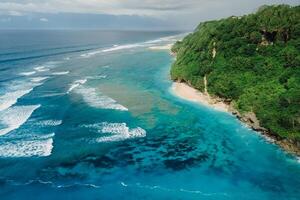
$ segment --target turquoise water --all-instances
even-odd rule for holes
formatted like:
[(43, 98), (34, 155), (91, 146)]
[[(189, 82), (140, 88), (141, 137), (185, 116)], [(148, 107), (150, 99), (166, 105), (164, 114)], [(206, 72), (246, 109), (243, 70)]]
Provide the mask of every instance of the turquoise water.
[(296, 158), (284, 152), (276, 146), (267, 141), (257, 133), (247, 128), (231, 115), (185, 101), (174, 96), (170, 90), (172, 83), (169, 78), (169, 70), (174, 58), (167, 51), (148, 49), (152, 46), (159, 46), (173, 42), (183, 36), (173, 32), (111, 32), (89, 31), (27, 31), (23, 32), (3, 31), (0, 35), (0, 120), (0, 199), (168, 199), (300, 199), (300, 165)]

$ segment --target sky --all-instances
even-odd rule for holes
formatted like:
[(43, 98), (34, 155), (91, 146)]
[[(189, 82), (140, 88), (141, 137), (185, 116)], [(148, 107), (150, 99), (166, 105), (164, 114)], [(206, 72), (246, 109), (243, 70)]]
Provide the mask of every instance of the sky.
[(283, 4), (300, 5), (300, 0), (0, 0), (0, 29), (99, 29), (160, 30), (192, 30), (199, 22), (227, 17), (234, 15), (238, 16), (254, 12), (262, 5)]

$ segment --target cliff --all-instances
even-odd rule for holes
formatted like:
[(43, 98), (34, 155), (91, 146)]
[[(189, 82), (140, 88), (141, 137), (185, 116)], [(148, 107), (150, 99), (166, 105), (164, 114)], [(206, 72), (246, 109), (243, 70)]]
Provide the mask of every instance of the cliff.
[(232, 111), (240, 119), (248, 124), (254, 129), (260, 131), (276, 140), (276, 143), (293, 152), (300, 152), (300, 28), (300, 6), (292, 7), (285, 5), (265, 6), (256, 13), (239, 17), (234, 17), (201, 23), (195, 31), (173, 46), (172, 50), (177, 57), (171, 69), (171, 78), (176, 81), (185, 82), (197, 89), (219, 99), (231, 105)]

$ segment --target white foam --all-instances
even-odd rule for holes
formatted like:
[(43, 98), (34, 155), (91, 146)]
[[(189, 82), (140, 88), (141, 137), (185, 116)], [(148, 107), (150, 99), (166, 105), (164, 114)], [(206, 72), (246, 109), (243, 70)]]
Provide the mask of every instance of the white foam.
[(166, 36), (168, 37), (164, 37), (152, 40), (146, 41), (145, 44), (155, 44), (165, 42), (170, 42), (177, 41), (176, 37), (179, 37), (177, 36)]
[(64, 75), (69, 74), (69, 71), (62, 71), (58, 72), (53, 72), (52, 75)]
[[(18, 99), (31, 92), (34, 88), (35, 87), (42, 84), (43, 83), (34, 82), (38, 80), (37, 79), (33, 79), (30, 81), (32, 82), (23, 80), (24, 81), (14, 81), (10, 82), (7, 84), (6, 93), (5, 93), (1, 96), (0, 97), (0, 111), (3, 111), (8, 109), (12, 106), (17, 103)], [(0, 121), (2, 116), (3, 119), (3, 113), (0, 113)]]
[(68, 89), (67, 93), (69, 93), (77, 87), (83, 84), (87, 81), (87, 79), (83, 79), (81, 80), (77, 80), (73, 82), (73, 85), (72, 83), (69, 89)]
[(157, 39), (153, 40), (150, 40), (145, 42), (145, 44), (154, 44), (159, 43), (163, 41), (162, 39)]
[(0, 157), (23, 157), (40, 156), (42, 157), (51, 155), (52, 150), (53, 146), (53, 139), (51, 138), (44, 138), (46, 139), (34, 140), (28, 140), (26, 141), (22, 140), (11, 142), (7, 142), (0, 145)]
[(16, 103), (17, 103), (18, 99), (31, 92), (35, 87), (40, 85), (44, 83), (38, 82), (33, 82), (39, 80), (34, 78), (30, 80), (32, 81), (27, 80), (15, 81), (8, 82), (6, 87), (5, 88), (5, 92), (4, 94), (0, 96), (0, 111), (7, 109)]
[(36, 140), (40, 140), (52, 138), (55, 136), (55, 133), (52, 133), (48, 134), (44, 134), (32, 135), (31, 134), (30, 139)]
[(32, 91), (32, 87), (31, 89), (23, 90), (16, 91), (10, 92), (7, 93), (2, 96), (0, 96), (0, 111), (2, 111), (8, 108), (17, 102), (18, 99), (26, 94), (27, 94)]
[(107, 78), (107, 75), (97, 75), (95, 76), (88, 76), (85, 78), (90, 79), (103, 79)]
[(20, 73), (20, 75), (27, 76), (28, 76), (32, 75), (36, 73), (36, 71), (30, 71), (28, 72), (24, 72)]
[(81, 57), (88, 58), (97, 54), (103, 53), (102, 52), (102, 50), (99, 50), (95, 51), (87, 53), (82, 54)]
[(65, 95), (65, 93), (51, 93), (49, 94), (42, 95), (39, 97), (48, 97), (61, 96)]
[(81, 86), (81, 87), (76, 88), (76, 90), (75, 92), (81, 95), (86, 103), (93, 107), (105, 109), (111, 109), (124, 111), (128, 111), (128, 109), (122, 105), (117, 103), (115, 100), (107, 96), (103, 95), (101, 95), (100, 91), (98, 94), (95, 89), (96, 88), (90, 88)]
[(58, 126), (62, 124), (62, 120), (43, 120), (38, 122), (35, 124), (42, 126)]
[(143, 137), (147, 136), (146, 135), (146, 131), (143, 129), (139, 127), (132, 129), (131, 129), (128, 127), (127, 127), (126, 123), (102, 123), (102, 127), (101, 132), (104, 133), (108, 133), (113, 134), (112, 136), (108, 136), (102, 137), (97, 139), (97, 142), (107, 142), (120, 141), (132, 138)]
[(129, 186), (123, 182), (120, 182), (121, 185), (125, 187)]
[(172, 44), (165, 44), (167, 45), (153, 46), (149, 47), (150, 50), (170, 50), (172, 48)]
[(0, 113), (0, 123), (5, 127), (1, 129), (0, 130), (0, 136), (3, 135), (4, 135), (12, 131), (13, 130), (17, 129), (29, 119), (32, 114), (36, 109), (40, 107), (40, 105), (33, 105), (29, 106), (19, 106), (11, 107), (7, 109)]
[(49, 78), (50, 77), (33, 77), (35, 78), (31, 78), (31, 82), (37, 83), (45, 80)]
[(103, 52), (109, 52), (121, 50), (134, 48), (138, 47), (142, 47), (144, 45), (140, 44), (136, 43), (138, 44), (134, 44), (122, 45), (118, 46), (118, 45), (111, 48), (105, 49), (101, 51)]
[(88, 80), (86, 79), (80, 79), (82, 80), (77, 80), (73, 83), (78, 83), (82, 85), (83, 84)]
[(177, 39), (175, 38), (179, 36), (167, 36), (169, 37), (164, 37), (156, 39), (143, 42), (139, 43), (130, 44), (120, 45), (112, 45), (114, 46), (106, 49), (100, 49), (90, 52), (82, 54), (81, 57), (88, 58), (97, 54), (99, 54), (109, 52), (117, 51), (127, 49), (129, 49), (141, 47), (148, 47), (154, 44), (165, 42), (173, 42), (177, 40)]
[(140, 47), (142, 47), (146, 45), (141, 43), (137, 43), (135, 44), (119, 45), (114, 45), (113, 47), (105, 49), (93, 51), (91, 52), (82, 54), (81, 57), (88, 58), (97, 54), (99, 54), (109, 52), (117, 51), (126, 49), (130, 49)]
[(63, 185), (58, 185), (55, 187), (60, 188), (69, 188), (73, 187), (82, 186), (92, 188), (101, 188), (101, 186), (93, 184), (85, 183), (73, 183), (75, 184)]
[(34, 69), (39, 72), (43, 72), (51, 70), (50, 69), (44, 66), (37, 66), (39, 67), (35, 67)]

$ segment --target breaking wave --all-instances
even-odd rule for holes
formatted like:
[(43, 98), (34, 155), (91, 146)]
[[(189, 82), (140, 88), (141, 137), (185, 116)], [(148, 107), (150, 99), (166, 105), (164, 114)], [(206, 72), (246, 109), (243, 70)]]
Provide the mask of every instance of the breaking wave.
[(144, 45), (146, 44), (138, 43), (136, 44), (120, 45), (121, 46), (117, 45), (114, 45), (113, 47), (105, 49), (93, 51), (93, 52), (86, 53), (81, 55), (81, 57), (88, 58), (97, 54), (99, 54), (103, 53), (116, 51), (120, 50), (129, 49), (140, 47), (146, 46)]
[(39, 72), (43, 72), (51, 70), (50, 69), (44, 66), (37, 66), (39, 67), (35, 67), (34, 69)]
[(177, 39), (175, 38), (179, 36), (168, 36), (170, 37), (165, 37), (153, 40), (151, 40), (144, 42), (131, 44), (119, 45), (115, 45), (112, 47), (105, 49), (100, 49), (90, 52), (82, 54), (81, 53), (81, 57), (88, 58), (95, 55), (103, 53), (117, 51), (127, 49), (137, 48), (142, 47), (150, 47), (150, 46), (158, 43), (167, 42), (173, 42), (177, 40)]
[(135, 48), (139, 47), (143, 47), (144, 45), (142, 44), (138, 44), (139, 43), (135, 44), (121, 45), (119, 46), (117, 45), (111, 48), (105, 49), (101, 51), (103, 52), (109, 52), (121, 50)]
[(103, 79), (107, 78), (107, 75), (97, 75), (95, 76), (88, 76), (85, 78), (90, 79)]
[(72, 83), (69, 89), (68, 89), (67, 93), (69, 93), (77, 87), (83, 84), (87, 81), (87, 79), (83, 79), (81, 80), (77, 80), (73, 82), (73, 85)]
[(64, 75), (69, 74), (69, 71), (62, 71), (58, 72), (53, 72), (52, 75)]
[(105, 109), (112, 109), (116, 110), (127, 111), (128, 109), (122, 105), (117, 103), (115, 100), (109, 97), (96, 92), (96, 89), (94, 88), (90, 88), (81, 86), (81, 87), (76, 88), (75, 92), (81, 95), (86, 103), (93, 107)]
[(23, 72), (19, 74), (23, 76), (28, 76), (32, 75), (36, 73), (36, 71), (30, 71), (28, 72)]
[(51, 134), (50, 136), (35, 140), (23, 140), (7, 142), (1, 144), (0, 147), (0, 157), (25, 157), (40, 156), (42, 157), (51, 155), (52, 150), (53, 146), (53, 139)]
[(100, 129), (97, 131), (103, 133), (107, 134), (111, 134), (110, 136), (106, 136), (98, 138), (96, 141), (99, 142), (111, 142), (120, 141), (133, 138), (145, 137), (146, 135), (146, 131), (143, 129), (139, 127), (131, 129), (125, 124), (127, 123), (109, 123), (105, 122), (103, 123), (90, 126), (89, 127), (96, 128)]
[(28, 89), (16, 91), (8, 92), (2, 96), (0, 96), (0, 111), (2, 111), (10, 107), (16, 103), (18, 99), (27, 94), (31, 92), (33, 88)]
[(49, 78), (50, 77), (33, 77), (35, 78), (31, 78), (31, 82), (33, 82), (37, 83), (45, 80)]
[(62, 120), (43, 120), (38, 122), (35, 124), (42, 126), (58, 126), (62, 124)]
[(44, 83), (42, 81), (50, 77), (34, 77), (36, 78), (31, 78), (30, 81), (26, 80), (18, 81), (13, 81), (8, 83), (6, 88), (4, 89), (6, 90), (4, 94), (0, 96), (0, 111), (7, 109), (15, 104), (20, 98), (29, 93), (36, 87)]
[(30, 106), (19, 106), (11, 107), (7, 109), (0, 113), (0, 121), (1, 127), (5, 127), (1, 129), (0, 130), (0, 135), (4, 135), (18, 128), (27, 121), (35, 110), (41, 106), (39, 105), (32, 105)]
[(60, 93), (53, 93), (42, 95), (39, 97), (46, 98), (44, 97), (49, 97), (62, 96), (66, 94), (63, 92)]

